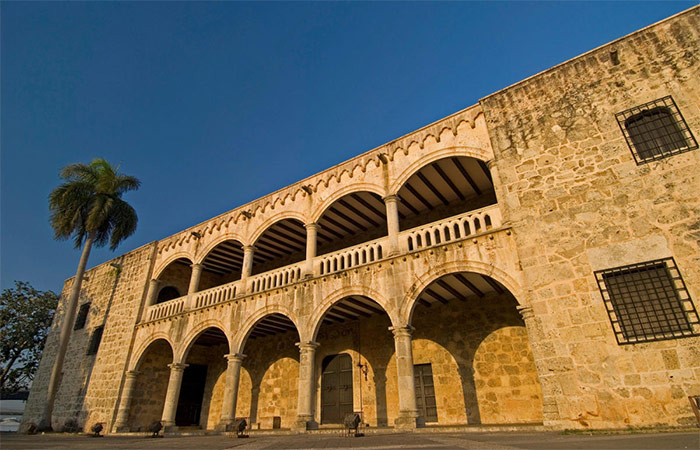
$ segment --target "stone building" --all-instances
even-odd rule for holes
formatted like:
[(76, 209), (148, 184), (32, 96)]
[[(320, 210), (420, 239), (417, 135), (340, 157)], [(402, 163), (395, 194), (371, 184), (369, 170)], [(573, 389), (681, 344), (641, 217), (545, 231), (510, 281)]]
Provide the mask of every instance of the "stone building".
[(309, 429), (340, 424), (345, 414), (358, 411), (370, 427), (481, 424), (539, 424), (556, 429), (643, 426), (688, 426), (696, 422), (687, 397), (700, 395), (700, 323), (697, 312), (700, 295), (700, 159), (700, 9), (695, 7), (489, 95), (473, 106), (292, 185), (157, 242), (153, 242), (88, 271), (76, 320), (67, 322), (60, 304), (29, 401), (24, 420), (39, 422), (61, 326), (74, 327), (54, 412), (54, 425), (73, 419), (85, 428), (102, 421), (110, 432), (142, 430), (157, 419), (169, 427), (225, 428), (236, 417), (247, 417), (255, 429)]

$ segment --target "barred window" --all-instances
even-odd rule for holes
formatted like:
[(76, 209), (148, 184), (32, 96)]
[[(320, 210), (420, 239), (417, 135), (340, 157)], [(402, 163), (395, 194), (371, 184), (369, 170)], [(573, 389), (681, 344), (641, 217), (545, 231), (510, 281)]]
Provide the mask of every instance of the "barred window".
[(667, 96), (616, 114), (619, 125), (638, 165), (698, 148), (698, 144), (671, 96)]
[(103, 334), (104, 326), (100, 326), (95, 329), (92, 334), (87, 351), (87, 355), (92, 355), (96, 354), (99, 348)]
[(700, 320), (673, 258), (667, 258), (594, 272), (615, 334), (619, 344), (628, 344), (678, 338), (682, 337), (700, 335)]
[(90, 307), (90, 303), (85, 303), (81, 305), (75, 321), (74, 330), (78, 330), (84, 328), (85, 326)]

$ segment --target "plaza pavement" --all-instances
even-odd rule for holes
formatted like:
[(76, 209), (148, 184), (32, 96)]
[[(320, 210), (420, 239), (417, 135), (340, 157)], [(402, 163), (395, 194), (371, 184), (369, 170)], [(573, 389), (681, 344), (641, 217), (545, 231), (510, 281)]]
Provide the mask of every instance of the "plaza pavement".
[(189, 436), (172, 436), (156, 439), (139, 436), (109, 436), (102, 438), (93, 438), (82, 435), (49, 434), (32, 436), (12, 434), (0, 434), (0, 446), (1, 450), (22, 449), (98, 449), (103, 450), (122, 449), (306, 449), (450, 449), (506, 450), (521, 449), (543, 450), (566, 449), (589, 449), (593, 450), (612, 449), (647, 450), (685, 449), (700, 450), (700, 431), (683, 432), (603, 435), (565, 434), (554, 432), (524, 433), (436, 433), (426, 434), (414, 433), (374, 434), (356, 438), (343, 437), (337, 434), (277, 435), (259, 435), (244, 439), (219, 435)]

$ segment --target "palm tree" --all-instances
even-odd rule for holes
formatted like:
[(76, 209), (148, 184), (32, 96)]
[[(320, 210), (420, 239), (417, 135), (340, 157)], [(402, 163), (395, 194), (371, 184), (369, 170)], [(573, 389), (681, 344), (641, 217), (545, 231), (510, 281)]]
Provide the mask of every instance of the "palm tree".
[(120, 174), (117, 169), (101, 158), (96, 158), (89, 164), (70, 164), (61, 170), (60, 177), (66, 181), (52, 191), (49, 197), (50, 221), (54, 231), (54, 238), (60, 240), (74, 238), (75, 248), (83, 248), (77, 271), (67, 303), (65, 318), (60, 334), (58, 351), (52, 370), (43, 417), (40, 427), (44, 429), (50, 429), (55, 396), (59, 386), (63, 363), (75, 317), (84, 272), (92, 246), (103, 246), (109, 242), (111, 250), (115, 250), (120, 242), (134, 233), (137, 223), (136, 211), (120, 197), (126, 192), (138, 189), (140, 182), (137, 178)]

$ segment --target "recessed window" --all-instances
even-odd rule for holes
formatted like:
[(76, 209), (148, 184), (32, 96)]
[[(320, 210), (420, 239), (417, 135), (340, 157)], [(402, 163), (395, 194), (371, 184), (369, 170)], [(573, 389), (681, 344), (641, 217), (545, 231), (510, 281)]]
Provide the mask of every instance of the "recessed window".
[(641, 164), (664, 158), (698, 148), (698, 144), (671, 96), (668, 96), (616, 114), (618, 122), (637, 164)]
[(85, 327), (86, 322), (90, 307), (90, 303), (85, 303), (81, 305), (75, 321), (74, 330), (81, 329)]
[(682, 337), (700, 335), (700, 320), (673, 257), (594, 272), (608, 312), (618, 344), (628, 344), (678, 338)]
[(92, 355), (96, 354), (99, 348), (101, 341), (103, 333), (104, 327), (100, 326), (95, 329), (92, 334), (87, 351), (87, 355)]

